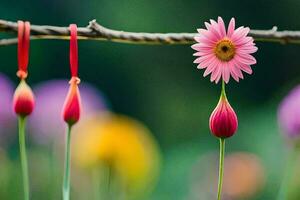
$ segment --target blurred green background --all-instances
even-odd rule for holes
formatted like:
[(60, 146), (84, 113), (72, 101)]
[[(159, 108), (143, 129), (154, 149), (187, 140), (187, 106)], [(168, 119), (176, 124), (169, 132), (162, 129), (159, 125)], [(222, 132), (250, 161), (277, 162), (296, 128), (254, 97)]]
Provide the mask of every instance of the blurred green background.
[[(204, 175), (203, 170), (193, 170), (203, 155), (218, 151), (218, 140), (210, 134), (208, 126), (208, 117), (218, 101), (220, 86), (210, 83), (209, 79), (202, 77), (203, 72), (196, 69), (192, 50), (189, 45), (159, 46), (122, 44), (110, 42), (92, 41), (79, 41), (79, 72), (82, 82), (86, 81), (93, 84), (105, 94), (114, 112), (125, 114), (141, 121), (152, 131), (161, 148), (163, 161), (158, 183), (149, 199), (193, 199), (191, 177)], [(0, 11), (2, 19), (14, 21), (21, 19), (28, 20), (33, 24), (67, 26), (71, 23), (76, 23), (80, 26), (86, 26), (90, 20), (95, 19), (105, 27), (121, 30), (151, 32), (195, 32), (196, 28), (203, 27), (204, 22), (222, 16), (227, 23), (234, 16), (238, 26), (246, 25), (253, 29), (269, 29), (276, 25), (280, 30), (287, 29), (295, 30), (300, 29), (298, 20), (300, 1), (294, 0), (229, 1), (207, 0), (117, 0), (83, 0), (79, 1), (63, 0), (45, 0), (33, 1), (1, 0)], [(227, 95), (239, 118), (239, 129), (236, 135), (227, 141), (227, 153), (246, 151), (254, 154), (260, 159), (265, 170), (266, 185), (252, 199), (275, 199), (277, 194), (285, 166), (287, 145), (281, 135), (277, 123), (277, 106), (284, 95), (299, 82), (300, 67), (298, 60), (299, 46), (262, 42), (256, 42), (259, 49), (255, 56), (258, 62), (253, 68), (253, 76), (245, 75), (245, 79), (237, 83), (231, 80), (227, 88)], [(28, 84), (33, 85), (46, 80), (69, 77), (69, 41), (57, 40), (37, 40), (31, 42)], [(18, 80), (16, 76), (17, 64), (16, 45), (0, 47), (0, 71), (12, 79), (17, 85)], [(16, 175), (14, 180), (19, 183), (10, 191), (22, 192), (21, 176)], [(0, 38), (13, 37), (12, 34), (0, 33)], [(11, 156), (13, 160), (17, 160), (17, 156)]]

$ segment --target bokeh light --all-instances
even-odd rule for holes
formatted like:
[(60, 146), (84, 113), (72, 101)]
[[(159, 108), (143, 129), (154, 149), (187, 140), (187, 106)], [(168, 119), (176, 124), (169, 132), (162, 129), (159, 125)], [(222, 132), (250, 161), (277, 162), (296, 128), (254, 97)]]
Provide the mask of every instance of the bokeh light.
[[(236, 152), (234, 153), (230, 153), (225, 157), (224, 174), (223, 191), (222, 198), (226, 200), (236, 200), (251, 199), (258, 195), (262, 190), (265, 185), (266, 180), (265, 173), (265, 168), (262, 162), (258, 157), (253, 154), (246, 152)], [(214, 153), (210, 153), (201, 157), (195, 165), (191, 173), (191, 182), (190, 199), (196, 200), (205, 199), (212, 199), (216, 198), (217, 185), (218, 181), (218, 155)]]

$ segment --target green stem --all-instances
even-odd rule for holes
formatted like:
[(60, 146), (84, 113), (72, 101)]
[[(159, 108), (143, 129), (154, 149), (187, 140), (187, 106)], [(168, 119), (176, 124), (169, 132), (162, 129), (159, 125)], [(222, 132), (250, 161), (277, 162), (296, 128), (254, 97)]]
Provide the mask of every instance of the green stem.
[(70, 157), (71, 151), (70, 147), (71, 141), (71, 126), (69, 125), (68, 124), (66, 137), (65, 154), (65, 168), (64, 172), (63, 187), (63, 200), (69, 200), (70, 198)]
[(23, 179), (24, 195), (24, 200), (29, 200), (29, 181), (28, 170), (28, 166), (26, 150), (25, 130), (26, 118), (22, 116), (20, 116), (18, 117), (19, 129), (19, 142), (20, 150), (21, 162)]
[(225, 140), (224, 138), (220, 138), (220, 150), (219, 167), (219, 173), (218, 188), (218, 192), (217, 199), (220, 200), (221, 200), (222, 187), (223, 181), (224, 165), (225, 146)]
[(297, 158), (299, 152), (297, 147), (293, 147), (292, 151), (288, 153), (290, 154), (289, 155), (286, 168), (285, 174), (282, 182), (280, 188), (278, 195), (277, 200), (286, 200), (288, 197), (288, 189), (289, 189), (288, 185), (292, 176), (294, 169), (295, 166), (294, 165)]
[(98, 167), (94, 169), (93, 168), (92, 175), (93, 188), (94, 196), (94, 200), (100, 200), (101, 198), (101, 193), (102, 195), (101, 188), (101, 181), (102, 175), (101, 177), (101, 172)]
[(222, 81), (222, 85), (221, 94), (221, 98), (224, 97), (222, 98), (227, 98), (226, 95), (225, 85), (226, 85), (224, 81)]

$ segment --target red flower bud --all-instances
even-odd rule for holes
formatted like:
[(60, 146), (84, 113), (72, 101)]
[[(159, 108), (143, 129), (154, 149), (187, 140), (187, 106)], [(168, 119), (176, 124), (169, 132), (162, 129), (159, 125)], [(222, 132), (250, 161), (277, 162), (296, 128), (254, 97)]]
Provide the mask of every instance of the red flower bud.
[(13, 101), (13, 106), (15, 113), (21, 116), (27, 116), (31, 114), (34, 108), (35, 102), (33, 93), (30, 87), (29, 87), (24, 79), (22, 79), (15, 91)]
[(212, 113), (210, 117), (209, 124), (211, 132), (217, 137), (220, 138), (226, 138), (230, 137), (236, 132), (238, 125), (238, 120), (235, 112), (231, 106), (230, 105), (225, 95), (223, 94), (222, 94), (219, 101), (217, 106)]
[(79, 121), (80, 116), (81, 106), (81, 100), (79, 91), (78, 86), (80, 79), (76, 77), (72, 77), (72, 78), (70, 81), (70, 85), (67, 97), (66, 96), (65, 102), (63, 107), (63, 111), (62, 113), (64, 121), (68, 123), (69, 127)]

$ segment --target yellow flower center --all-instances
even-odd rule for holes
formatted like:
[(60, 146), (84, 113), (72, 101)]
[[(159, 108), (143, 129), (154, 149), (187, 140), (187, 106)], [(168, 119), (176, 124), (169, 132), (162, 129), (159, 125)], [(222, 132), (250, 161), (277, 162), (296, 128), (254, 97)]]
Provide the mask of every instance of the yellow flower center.
[(229, 61), (234, 57), (236, 48), (235, 47), (231, 40), (225, 38), (219, 41), (218, 41), (214, 48), (214, 52), (217, 57), (218, 58), (222, 61)]

